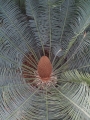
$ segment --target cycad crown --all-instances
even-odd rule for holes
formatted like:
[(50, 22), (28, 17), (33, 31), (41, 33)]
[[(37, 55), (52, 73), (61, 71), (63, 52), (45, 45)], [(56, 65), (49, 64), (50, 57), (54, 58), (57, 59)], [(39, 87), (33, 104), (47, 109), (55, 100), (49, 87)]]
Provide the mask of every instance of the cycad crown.
[(90, 33), (88, 29), (90, 22), (90, 0), (25, 0), (25, 13), (21, 13), (20, 8), (11, 0), (0, 0), (0, 120), (90, 120), (90, 87), (89, 89), (90, 81)]

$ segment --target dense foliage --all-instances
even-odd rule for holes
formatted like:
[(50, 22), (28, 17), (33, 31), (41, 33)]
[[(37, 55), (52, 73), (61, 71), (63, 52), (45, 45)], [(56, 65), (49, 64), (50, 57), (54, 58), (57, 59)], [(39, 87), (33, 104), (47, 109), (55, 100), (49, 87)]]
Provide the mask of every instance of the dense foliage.
[[(90, 33), (87, 29), (90, 24), (90, 0), (25, 0), (25, 5), (21, 11), (20, 8), (20, 3), (18, 7), (18, 0), (14, 4), (14, 1), (10, 0), (0, 0), (0, 120), (90, 120)], [(52, 64), (53, 68), (52, 76), (51, 78), (53, 81), (49, 83), (41, 83), (36, 76), (37, 76), (37, 67), (40, 57), (46, 55), (50, 60)]]

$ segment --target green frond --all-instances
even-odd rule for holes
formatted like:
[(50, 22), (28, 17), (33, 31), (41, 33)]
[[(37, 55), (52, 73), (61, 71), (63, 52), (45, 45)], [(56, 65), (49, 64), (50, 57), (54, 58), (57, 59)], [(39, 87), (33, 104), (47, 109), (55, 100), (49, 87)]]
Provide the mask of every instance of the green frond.
[(85, 84), (79, 84), (81, 85), (67, 83), (66, 84), (61, 87), (61, 85), (59, 88), (55, 88), (56, 90), (56, 92), (54, 91), (53, 90), (54, 94), (56, 93), (58, 97), (56, 98), (60, 101), (59, 104), (61, 105), (58, 105), (58, 109), (59, 107), (61, 108), (61, 112), (62, 114), (65, 113), (64, 116), (63, 120), (69, 120), (67, 119), (74, 120), (81, 120), (79, 119), (83, 120), (86, 119), (84, 120), (89, 120), (90, 118), (90, 113), (89, 109), (90, 105), (90, 100), (89, 102), (90, 96), (89, 97), (90, 91), (90, 89), (87, 88), (89, 87)]
[[(38, 37), (37, 41), (39, 38), (39, 42), (41, 42), (43, 48), (44, 44), (45, 45), (51, 48), (52, 47), (56, 47), (54, 48), (53, 49), (54, 53), (55, 53), (59, 50), (57, 49), (56, 48), (57, 44), (60, 46), (58, 47), (64, 49), (67, 44), (72, 37), (73, 33), (73, 32), (69, 24), (70, 24), (71, 21), (70, 20), (72, 16), (70, 15), (74, 13), (73, 8), (72, 6), (74, 1), (69, 0), (69, 1), (64, 0), (60, 1), (62, 0), (56, 1), (58, 0), (51, 1), (47, 0), (43, 1), (32, 1), (26, 0), (26, 12), (27, 14), (30, 18), (30, 25), (34, 30), (36, 34), (37, 38)], [(54, 7), (50, 4), (50, 3), (54, 4), (52, 3), (56, 3), (59, 2), (58, 6)], [(65, 5), (69, 4), (68, 5), (68, 6)]]
[[(3, 28), (0, 29), (2, 36), (3, 38), (3, 36), (7, 39), (9, 36), (9, 40), (10, 38), (14, 46), (20, 46), (20, 48), (26, 49), (21, 51), (23, 52), (23, 51), (27, 52), (24, 50), (28, 50), (29, 52), (29, 50), (33, 52), (32, 49), (32, 47), (37, 43), (34, 43), (33, 39), (35, 39), (34, 35), (32, 34), (34, 34), (31, 29), (30, 30), (29, 24), (26, 17), (21, 14), (18, 8), (13, 2), (9, 1), (1, 1), (0, 7), (1, 13), (0, 15), (3, 19)], [(26, 48), (25, 46), (26, 44)]]
[[(64, 58), (68, 57), (69, 53), (71, 56), (71, 52), (73, 52), (76, 50), (74, 49), (78, 49), (75, 47), (75, 43), (77, 47), (78, 45), (80, 46), (79, 49), (81, 46), (80, 47), (81, 43), (81, 41), (77, 46), (77, 40), (80, 38), (80, 41), (81, 39), (83, 44), (83, 42), (84, 32), (89, 25), (90, 21), (89, 16), (90, 11), (88, 10), (90, 10), (89, 7), (90, 1), (88, 0), (87, 1), (86, 3), (84, 0), (80, 1), (73, 1), (76, 2), (71, 5), (72, 11), (71, 13), (69, 12), (70, 15), (67, 21), (71, 22), (67, 24), (70, 26), (70, 31), (67, 30), (69, 30), (69, 26), (66, 30), (67, 32), (66, 35), (65, 35), (64, 34), (64, 38), (65, 40), (65, 36), (67, 38), (66, 39), (65, 41), (63, 40), (63, 44), (64, 43), (62, 46), (61, 47), (64, 45), (65, 51), (64, 50), (65, 54), (64, 52)], [(70, 32), (72, 32), (70, 36), (71, 37), (70, 39), (69, 36), (67, 36)], [(69, 39), (69, 41), (68, 42), (66, 42), (67, 41), (68, 37)], [(59, 65), (61, 60), (58, 62)], [(71, 49), (72, 47), (74, 50)], [(81, 38), (79, 37), (83, 37)], [(67, 43), (66, 44), (65, 43), (65, 42)], [(69, 8), (70, 10), (70, 7)]]
[(75, 35), (74, 35), (72, 40), (74, 40), (70, 42), (68, 48), (66, 52), (68, 52), (72, 46), (75, 42), (78, 36), (83, 33), (90, 24), (90, 13), (89, 15), (90, 11), (89, 7), (90, 1), (88, 0), (87, 1), (87, 2), (84, 0), (80, 1), (76, 1), (75, 5), (76, 9), (75, 8), (74, 14), (78, 14), (77, 15), (74, 21), (74, 25), (70, 24), (73, 26), (71, 26), (73, 29)]
[(38, 42), (38, 46), (41, 46), (43, 51), (43, 54), (45, 54), (44, 51), (44, 45), (46, 45), (46, 42), (49, 41), (50, 36), (49, 35), (50, 31), (49, 26), (49, 19), (48, 8), (49, 10), (48, 6), (48, 2), (47, 0), (41, 1), (43, 0), (36, 1), (38, 0), (33, 1), (33, 0), (28, 1), (30, 0), (26, 0), (26, 13), (31, 19), (29, 20), (30, 24), (30, 25), (34, 31)]
[(90, 74), (89, 73), (85, 73), (79, 72), (76, 70), (69, 70), (71, 71), (67, 71), (63, 73), (59, 76), (60, 78), (59, 82), (60, 81), (67, 83), (69, 82), (70, 84), (70, 82), (73, 83), (78, 83), (76, 84), (84, 83), (82, 84), (87, 83), (88, 86), (90, 86)]
[[(63, 68), (64, 70), (64, 67), (68, 66), (68, 69), (73, 69), (71, 70), (75, 69), (80, 70), (78, 71), (89, 72), (90, 74), (90, 64), (89, 66), (90, 62), (89, 58), (90, 60), (90, 54), (89, 56), (90, 50), (89, 46), (90, 48), (90, 33), (88, 32), (89, 33), (84, 33), (78, 37), (76, 41), (73, 45), (69, 51), (67, 55), (67, 60), (58, 70), (57, 68), (57, 73), (60, 69), (61, 72)], [(57, 64), (54, 66), (58, 66), (58, 62)]]

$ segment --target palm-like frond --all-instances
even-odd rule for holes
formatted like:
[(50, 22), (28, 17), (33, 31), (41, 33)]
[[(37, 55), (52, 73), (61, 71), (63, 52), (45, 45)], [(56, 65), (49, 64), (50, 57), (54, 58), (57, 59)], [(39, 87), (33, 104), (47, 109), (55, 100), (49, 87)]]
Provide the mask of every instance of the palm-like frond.
[[(34, 19), (33, 21), (31, 18), (30, 22), (32, 27), (35, 31), (35, 32), (38, 37), (38, 38), (42, 45), (43, 46), (45, 45), (50, 47), (50, 49), (54, 46), (53, 50), (55, 54), (58, 50), (59, 49), (54, 49), (56, 48), (55, 46), (59, 45), (59, 48), (64, 49), (67, 45), (67, 44), (72, 37), (73, 33), (72, 35), (72, 30), (69, 24), (71, 21), (70, 17), (73, 13), (73, 9), (72, 5), (74, 1), (64, 1), (66, 0), (59, 1), (59, 6), (54, 7), (51, 3), (50, 5), (50, 1), (44, 0), (46, 1), (30, 1), (26, 0), (26, 12), (28, 16)], [(55, 2), (55, 3), (58, 1), (52, 1), (52, 3)], [(64, 40), (64, 45), (63, 43)]]
[(65, 67), (66, 66), (68, 66), (68, 69), (73, 69), (71, 70), (76, 69), (80, 71), (87, 72), (88, 71), (89, 73), (90, 69), (89, 71), (90, 67), (89, 68), (90, 64), (89, 66), (90, 62), (90, 59), (89, 61), (90, 55), (89, 57), (90, 50), (89, 45), (90, 47), (90, 35), (89, 37), (90, 33), (89, 32), (84, 34), (83, 34), (79, 36), (74, 44), (67, 55), (67, 60), (65, 64), (60, 68), (59, 69), (59, 70)]
[[(0, 0), (0, 60), (0, 119), (3, 120), (63, 120), (89, 120), (90, 118), (90, 66), (90, 33), (86, 31), (90, 23), (90, 10), (89, 8), (90, 4), (90, 0), (50, 0), (25, 0), (26, 8), (26, 15), (22, 15), (17, 5), (11, 0)], [(53, 66), (53, 72), (52, 79), (54, 79), (52, 83), (47, 83), (47, 86), (39, 85), (38, 81), (36, 83), (37, 77), (32, 75), (36, 75), (37, 65), (38, 61), (43, 55), (47, 55), (51, 61)], [(33, 56), (31, 60), (30, 56)]]
[[(88, 110), (90, 109), (88, 108), (90, 104), (89, 102), (90, 96), (89, 97), (90, 91), (90, 90), (89, 90), (87, 85), (83, 84), (79, 85), (75, 84), (71, 84), (67, 83), (69, 84), (66, 83), (62, 88), (61, 86), (57, 89), (56, 87), (56, 93), (58, 90), (59, 95), (58, 96), (61, 96), (61, 99), (60, 104), (64, 105), (62, 107), (61, 105), (62, 112), (66, 113), (65, 120), (69, 119), (73, 120), (71, 119), (78, 120), (80, 119), (85, 120), (83, 119), (89, 120), (90, 118), (90, 112)], [(60, 99), (59, 97), (58, 98)]]

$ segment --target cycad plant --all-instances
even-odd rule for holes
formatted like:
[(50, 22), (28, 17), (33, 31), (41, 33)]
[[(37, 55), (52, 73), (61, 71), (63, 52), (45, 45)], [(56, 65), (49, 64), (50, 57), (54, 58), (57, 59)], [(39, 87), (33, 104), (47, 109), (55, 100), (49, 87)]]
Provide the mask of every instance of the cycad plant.
[(90, 23), (90, 0), (25, 0), (26, 14), (21, 13), (20, 8), (11, 0), (0, 0), (0, 120), (90, 120), (90, 67), (90, 32), (86, 30)]

